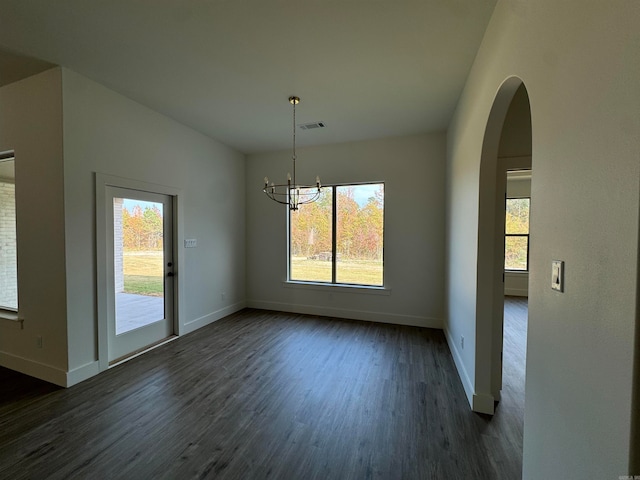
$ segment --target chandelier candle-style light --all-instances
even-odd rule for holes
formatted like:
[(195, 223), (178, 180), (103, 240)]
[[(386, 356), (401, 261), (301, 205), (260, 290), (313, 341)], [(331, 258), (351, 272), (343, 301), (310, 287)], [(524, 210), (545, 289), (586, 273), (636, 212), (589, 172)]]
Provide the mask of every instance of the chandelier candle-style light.
[(293, 153), (292, 157), (293, 165), (293, 177), (290, 172), (287, 175), (287, 184), (279, 184), (269, 183), (268, 177), (264, 177), (264, 193), (273, 200), (279, 203), (288, 205), (290, 210), (294, 211), (299, 209), (299, 205), (311, 203), (315, 201), (320, 197), (322, 190), (319, 176), (317, 176), (315, 185), (297, 185), (296, 180), (296, 106), (300, 101), (300, 98), (296, 96), (290, 96), (289, 101), (293, 106)]

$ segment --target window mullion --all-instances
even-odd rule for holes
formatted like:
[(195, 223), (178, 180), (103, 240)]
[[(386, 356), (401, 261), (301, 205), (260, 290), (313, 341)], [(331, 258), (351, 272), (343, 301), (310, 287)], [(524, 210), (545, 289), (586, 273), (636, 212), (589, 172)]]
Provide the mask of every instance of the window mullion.
[(332, 186), (332, 256), (332, 283), (335, 284), (336, 282), (336, 272), (337, 250), (337, 193), (336, 186)]
[(291, 210), (287, 205), (287, 229), (288, 233), (287, 237), (287, 279), (289, 282), (292, 278), (291, 271), (291, 263), (292, 241), (292, 233), (291, 228), (292, 230), (292, 225)]

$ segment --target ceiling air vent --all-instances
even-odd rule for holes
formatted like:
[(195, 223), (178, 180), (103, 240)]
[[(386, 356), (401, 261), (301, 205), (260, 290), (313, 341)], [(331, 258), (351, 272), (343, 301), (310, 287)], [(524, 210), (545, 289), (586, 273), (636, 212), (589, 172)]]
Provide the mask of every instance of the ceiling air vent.
[(322, 122), (312, 122), (310, 123), (302, 124), (298, 125), (299, 128), (303, 130), (308, 130), (320, 128), (324, 128), (326, 123)]

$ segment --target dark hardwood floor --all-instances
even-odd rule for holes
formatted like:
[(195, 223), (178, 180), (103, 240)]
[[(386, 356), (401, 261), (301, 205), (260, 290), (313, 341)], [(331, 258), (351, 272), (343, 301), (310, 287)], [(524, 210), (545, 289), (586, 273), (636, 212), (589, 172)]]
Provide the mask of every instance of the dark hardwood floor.
[[(198, 478), (243, 479), (520, 479), (522, 444), (522, 406), (518, 387), (508, 387), (494, 417), (471, 413), (442, 331), (254, 310), (245, 310), (156, 349), (66, 390), (0, 367), (0, 479), (175, 479)], [(512, 374), (506, 371), (505, 384)]]

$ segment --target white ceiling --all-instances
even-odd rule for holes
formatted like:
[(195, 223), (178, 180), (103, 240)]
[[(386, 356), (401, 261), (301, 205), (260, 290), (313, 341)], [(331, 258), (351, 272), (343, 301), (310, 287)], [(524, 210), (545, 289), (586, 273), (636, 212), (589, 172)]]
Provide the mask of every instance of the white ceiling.
[(444, 130), (450, 119), (490, 17), (497, 0), (89, 0), (0, 0), (0, 47), (69, 68), (247, 154), (289, 148), (291, 140), (291, 106), (286, 100), (292, 93), (302, 98), (297, 111), (298, 123), (324, 121), (327, 128), (298, 132), (298, 145), (313, 145)]

